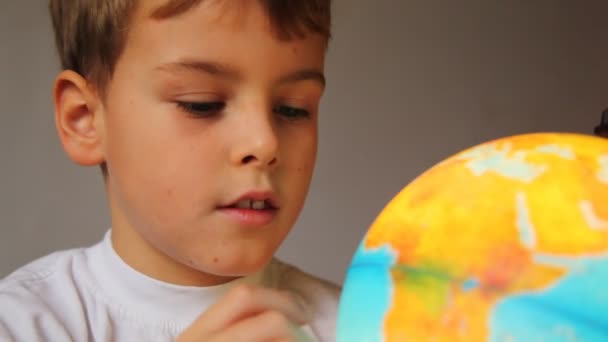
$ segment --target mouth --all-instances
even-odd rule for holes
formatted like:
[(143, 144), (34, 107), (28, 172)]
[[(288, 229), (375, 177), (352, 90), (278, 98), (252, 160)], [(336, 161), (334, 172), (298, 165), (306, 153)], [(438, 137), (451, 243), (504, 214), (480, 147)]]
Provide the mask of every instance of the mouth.
[(232, 205), (227, 207), (232, 208), (241, 209), (264, 210), (277, 209), (277, 208), (273, 206), (271, 202), (268, 200), (262, 200), (243, 199)]
[(236, 200), (227, 205), (221, 207), (221, 208), (253, 210), (275, 210), (279, 209), (278, 203), (274, 194), (270, 192), (249, 192)]
[(228, 217), (232, 220), (244, 226), (251, 227), (264, 227), (271, 223), (278, 215), (279, 206), (274, 194), (270, 192), (249, 192), (227, 205), (219, 207), (220, 212)]

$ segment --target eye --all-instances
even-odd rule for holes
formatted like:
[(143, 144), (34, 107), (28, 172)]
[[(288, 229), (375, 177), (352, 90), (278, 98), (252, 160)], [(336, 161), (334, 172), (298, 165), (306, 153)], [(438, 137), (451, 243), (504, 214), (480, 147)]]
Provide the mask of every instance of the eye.
[(305, 110), (305, 109), (288, 106), (282, 105), (273, 107), (273, 112), (282, 116), (290, 120), (294, 120), (302, 118), (303, 119), (308, 118), (311, 116), (309, 111)]
[(225, 102), (177, 102), (177, 106), (181, 109), (194, 116), (199, 117), (208, 117), (212, 116), (222, 110), (225, 106)]

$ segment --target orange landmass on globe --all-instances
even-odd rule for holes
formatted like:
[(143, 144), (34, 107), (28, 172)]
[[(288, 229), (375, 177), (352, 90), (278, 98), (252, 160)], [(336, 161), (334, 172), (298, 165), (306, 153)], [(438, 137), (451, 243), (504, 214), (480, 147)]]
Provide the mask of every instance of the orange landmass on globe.
[(385, 336), (387, 341), (423, 340), (444, 341), (466, 341), (483, 340), (487, 337), (489, 312), (500, 297), (518, 292), (538, 290), (547, 287), (560, 278), (567, 270), (554, 265), (545, 265), (535, 262), (534, 255), (580, 256), (608, 251), (608, 142), (580, 135), (566, 135), (536, 134), (494, 141), (457, 154), (423, 174), (394, 198), (372, 225), (364, 242), (366, 249), (387, 245), (396, 252), (397, 264), (391, 271), (393, 286), (392, 305), (385, 318)]

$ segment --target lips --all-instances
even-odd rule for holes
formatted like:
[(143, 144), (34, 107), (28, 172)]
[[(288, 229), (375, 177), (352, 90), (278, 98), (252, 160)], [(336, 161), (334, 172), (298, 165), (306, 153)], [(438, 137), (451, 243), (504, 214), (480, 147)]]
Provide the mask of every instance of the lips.
[(274, 193), (269, 191), (252, 191), (244, 194), (239, 197), (235, 200), (226, 205), (220, 207), (222, 208), (248, 209), (255, 210), (275, 210), (279, 208), (278, 202)]
[(258, 210), (269, 209), (273, 209), (272, 205), (266, 200), (257, 200), (243, 199), (245, 200), (238, 201), (235, 206), (236, 208), (241, 209), (251, 209)]
[(257, 192), (249, 192), (241, 196), (228, 204), (219, 207), (219, 212), (225, 215), (231, 220), (244, 227), (264, 227), (272, 222), (277, 215), (279, 207), (276, 197), (272, 192), (259, 191)]

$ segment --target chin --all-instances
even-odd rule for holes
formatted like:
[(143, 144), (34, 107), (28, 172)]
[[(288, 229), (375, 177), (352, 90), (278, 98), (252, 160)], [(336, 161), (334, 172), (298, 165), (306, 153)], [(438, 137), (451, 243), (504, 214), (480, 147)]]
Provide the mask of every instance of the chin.
[(245, 258), (235, 258), (230, 260), (227, 258), (222, 262), (221, 258), (218, 262), (210, 266), (214, 271), (209, 272), (220, 276), (233, 277), (239, 277), (251, 275), (262, 270), (271, 260), (274, 254), (264, 255), (260, 254), (255, 256), (248, 256)]

